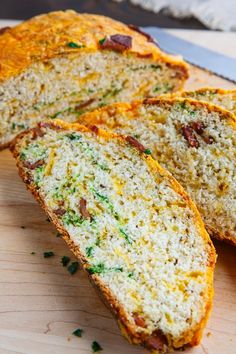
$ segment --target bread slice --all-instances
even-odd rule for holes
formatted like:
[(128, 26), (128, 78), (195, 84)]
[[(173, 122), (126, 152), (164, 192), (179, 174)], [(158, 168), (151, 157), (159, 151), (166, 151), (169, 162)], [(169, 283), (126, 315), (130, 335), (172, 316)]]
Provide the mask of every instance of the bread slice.
[(165, 54), (152, 42), (150, 37), (138, 32), (134, 26), (129, 27), (119, 22), (103, 16), (87, 14), (79, 14), (73, 11), (61, 11), (35, 17), (11, 29), (1, 30), (0, 41), (0, 147), (7, 146), (16, 134), (29, 127), (42, 119), (52, 119), (56, 117), (74, 121), (82, 112), (116, 101), (129, 101), (180, 89), (188, 76), (186, 64), (180, 60)]
[(186, 99), (168, 99), (160, 98), (129, 104), (119, 104), (108, 107), (83, 116), (81, 120), (85, 124), (98, 124), (124, 134), (130, 134), (151, 149), (153, 155), (163, 167), (167, 168), (188, 192), (197, 205), (205, 222), (208, 232), (213, 236), (236, 244), (236, 123), (235, 116), (229, 112), (207, 103)]
[(163, 353), (171, 349), (181, 347), (187, 344), (196, 345), (199, 341), (212, 304), (213, 286), (213, 270), (215, 262), (215, 251), (198, 212), (195, 206), (183, 189), (172, 176), (155, 162), (144, 147), (130, 136), (125, 138), (94, 128), (90, 130), (77, 124), (71, 124), (59, 121), (52, 123), (41, 123), (35, 128), (21, 134), (15, 141), (11, 148), (16, 159), (20, 175), (55, 225), (71, 249), (78, 258), (116, 317), (124, 335), (133, 343), (143, 345), (157, 353)]
[(177, 96), (187, 98), (191, 98), (193, 99), (205, 101), (221, 107), (230, 111), (234, 114), (236, 115), (236, 90), (228, 90), (217, 88), (203, 88), (193, 91), (185, 91), (178, 93), (177, 92)]

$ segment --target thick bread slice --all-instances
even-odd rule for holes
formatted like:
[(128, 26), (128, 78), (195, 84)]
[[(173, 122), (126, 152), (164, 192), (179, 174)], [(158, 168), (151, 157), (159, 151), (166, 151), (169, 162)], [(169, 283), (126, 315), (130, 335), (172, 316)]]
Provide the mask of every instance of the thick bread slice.
[(185, 91), (177, 93), (176, 96), (181, 97), (194, 99), (208, 102), (221, 107), (230, 111), (234, 114), (236, 115), (236, 90), (228, 90), (217, 88), (210, 88), (206, 87), (208, 88), (203, 88), (193, 91)]
[(37, 127), (21, 134), (15, 141), (11, 148), (16, 159), (20, 175), (63, 236), (68, 245), (78, 258), (116, 317), (123, 333), (132, 343), (141, 344), (157, 353), (163, 353), (186, 344), (196, 345), (199, 341), (212, 304), (213, 286), (213, 270), (215, 262), (215, 251), (198, 212), (195, 206), (183, 189), (172, 176), (155, 162), (144, 147), (131, 137), (124, 138), (95, 128), (90, 130), (77, 124), (70, 124), (60, 121), (53, 123), (42, 123)]
[(151, 96), (180, 89), (188, 76), (186, 64), (180, 60), (165, 54), (146, 36), (121, 23), (102, 16), (87, 14), (78, 14), (72, 10), (63, 12), (55, 12), (35, 17), (11, 29), (1, 30), (0, 43), (0, 147), (7, 146), (17, 133), (31, 126), (42, 118), (48, 119), (56, 117), (74, 121), (82, 112), (116, 101), (127, 101)]
[(94, 112), (81, 117), (81, 121), (86, 124), (97, 124), (124, 134), (130, 134), (151, 149), (153, 155), (163, 167), (167, 168), (188, 192), (197, 205), (202, 215), (209, 233), (213, 236), (236, 244), (236, 117), (229, 112), (218, 107), (207, 103), (188, 99), (167, 99), (161, 98), (130, 104), (117, 104)]

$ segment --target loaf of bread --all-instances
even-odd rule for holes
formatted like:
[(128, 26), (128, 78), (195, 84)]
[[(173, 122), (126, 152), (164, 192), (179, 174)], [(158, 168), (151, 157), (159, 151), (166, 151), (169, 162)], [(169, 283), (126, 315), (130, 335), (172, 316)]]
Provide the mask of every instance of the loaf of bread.
[(35, 17), (13, 28), (0, 29), (0, 147), (7, 146), (15, 135), (42, 119), (66, 118), (73, 121), (83, 112), (115, 101), (128, 101), (157, 95), (162, 93), (174, 91), (181, 88), (188, 75), (186, 64), (180, 60), (165, 54), (158, 48), (149, 36), (141, 34), (135, 26), (129, 27), (121, 23), (102, 16), (87, 14), (78, 14), (73, 11), (55, 12)]
[(233, 114), (216, 106), (199, 101), (188, 99), (175, 99), (162, 98), (146, 100), (131, 104), (115, 104), (100, 110), (86, 114), (80, 118), (85, 125), (92, 124), (100, 125), (105, 128), (111, 129), (123, 134), (131, 135), (150, 149), (154, 157), (161, 165), (169, 170), (190, 195), (197, 205), (205, 222), (208, 232), (215, 237), (226, 240), (236, 245), (236, 120)]
[(193, 91), (184, 91), (177, 94), (177, 96), (186, 98), (190, 98), (194, 99), (208, 102), (221, 107), (230, 111), (234, 114), (236, 114), (236, 90), (228, 90), (216, 88), (203, 88)]
[(213, 272), (215, 261), (215, 251), (196, 207), (178, 182), (150, 156), (150, 151), (130, 136), (122, 137), (94, 127), (90, 130), (78, 124), (71, 124), (57, 120), (53, 122), (41, 123), (36, 127), (19, 135), (11, 147), (18, 166), (20, 175), (59, 231), (70, 248), (78, 258), (115, 316), (124, 335), (133, 343), (142, 345), (156, 353), (163, 353), (187, 345), (196, 345), (199, 341), (212, 304), (213, 286)]

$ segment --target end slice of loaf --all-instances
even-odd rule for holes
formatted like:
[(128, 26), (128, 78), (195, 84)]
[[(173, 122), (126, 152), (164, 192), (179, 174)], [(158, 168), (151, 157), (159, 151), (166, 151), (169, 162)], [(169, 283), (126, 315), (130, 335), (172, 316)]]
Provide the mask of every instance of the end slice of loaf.
[(60, 232), (70, 248), (78, 258), (115, 316), (124, 335), (133, 343), (143, 345), (156, 353), (163, 353), (187, 345), (196, 345), (199, 341), (212, 305), (213, 287), (213, 272), (215, 261), (215, 251), (198, 212), (195, 206), (183, 189), (172, 176), (155, 162), (149, 154), (148, 150), (130, 136), (125, 138), (96, 128), (88, 129), (83, 126), (56, 121), (55, 123), (42, 123), (35, 128), (21, 134), (15, 141), (11, 148), (18, 165), (20, 175)]
[(40, 120), (60, 118), (69, 121), (74, 121), (82, 113), (112, 102), (123, 101), (129, 101), (157, 95), (162, 93), (175, 91), (181, 88), (188, 75), (187, 65), (183, 62), (162, 52), (152, 41), (150, 37), (139, 32), (134, 26), (130, 27), (109, 18), (103, 16), (88, 14), (79, 14), (73, 11), (59, 11), (35, 17), (15, 27), (1, 31), (0, 42), (0, 148), (8, 145), (11, 140), (20, 132), (30, 127)]
[(176, 94), (176, 96), (182, 97), (185, 98), (190, 98), (194, 99), (208, 102), (221, 107), (232, 112), (235, 116), (236, 114), (236, 90), (228, 90), (217, 88), (203, 88), (193, 91), (184, 91)]
[(168, 169), (187, 191), (195, 202), (201, 213), (209, 233), (213, 236), (230, 242), (236, 246), (236, 123), (235, 116), (219, 107), (195, 100), (177, 98), (175, 99), (162, 98), (148, 100), (131, 104), (119, 104), (111, 106), (81, 117), (81, 121), (86, 124), (96, 124), (121, 133), (131, 135), (150, 148), (155, 159), (164, 167)]

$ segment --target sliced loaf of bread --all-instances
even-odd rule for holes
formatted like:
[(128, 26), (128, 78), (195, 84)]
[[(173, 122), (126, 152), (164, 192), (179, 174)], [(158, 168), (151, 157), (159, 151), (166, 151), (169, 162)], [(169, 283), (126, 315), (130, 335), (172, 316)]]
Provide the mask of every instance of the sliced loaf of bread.
[(236, 123), (235, 116), (229, 112), (213, 105), (195, 100), (185, 99), (152, 99), (130, 104), (116, 104), (83, 116), (81, 120), (85, 125), (94, 124), (111, 129), (123, 134), (129, 134), (151, 149), (152, 154), (163, 167), (167, 168), (182, 185), (190, 195), (197, 205), (202, 215), (209, 233), (215, 237), (226, 240), (236, 245)]
[(230, 111), (234, 114), (236, 114), (236, 90), (228, 90), (216, 88), (203, 88), (193, 91), (185, 91), (178, 93), (177, 92), (177, 96), (186, 98), (190, 98), (194, 99), (208, 102), (221, 107)]
[(151, 157), (148, 150), (132, 137), (121, 137), (94, 127), (90, 130), (77, 124), (70, 124), (60, 121), (52, 123), (41, 123), (35, 128), (21, 134), (15, 141), (11, 148), (18, 165), (20, 175), (64, 238), (70, 248), (78, 258), (115, 316), (124, 335), (134, 344), (141, 344), (156, 353), (165, 353), (170, 350), (180, 348), (187, 344), (196, 345), (199, 341), (212, 304), (213, 286), (213, 272), (215, 261), (215, 252), (196, 207), (178, 182)]
[(42, 119), (53, 119), (57, 117), (74, 121), (82, 112), (116, 101), (130, 101), (180, 89), (188, 75), (186, 64), (180, 60), (163, 53), (152, 40), (150, 36), (145, 35), (134, 26), (127, 26), (119, 22), (103, 16), (88, 14), (79, 14), (73, 11), (59, 11), (35, 17), (13, 28), (1, 29), (0, 38), (0, 148), (8, 145), (11, 140), (20, 132)]

